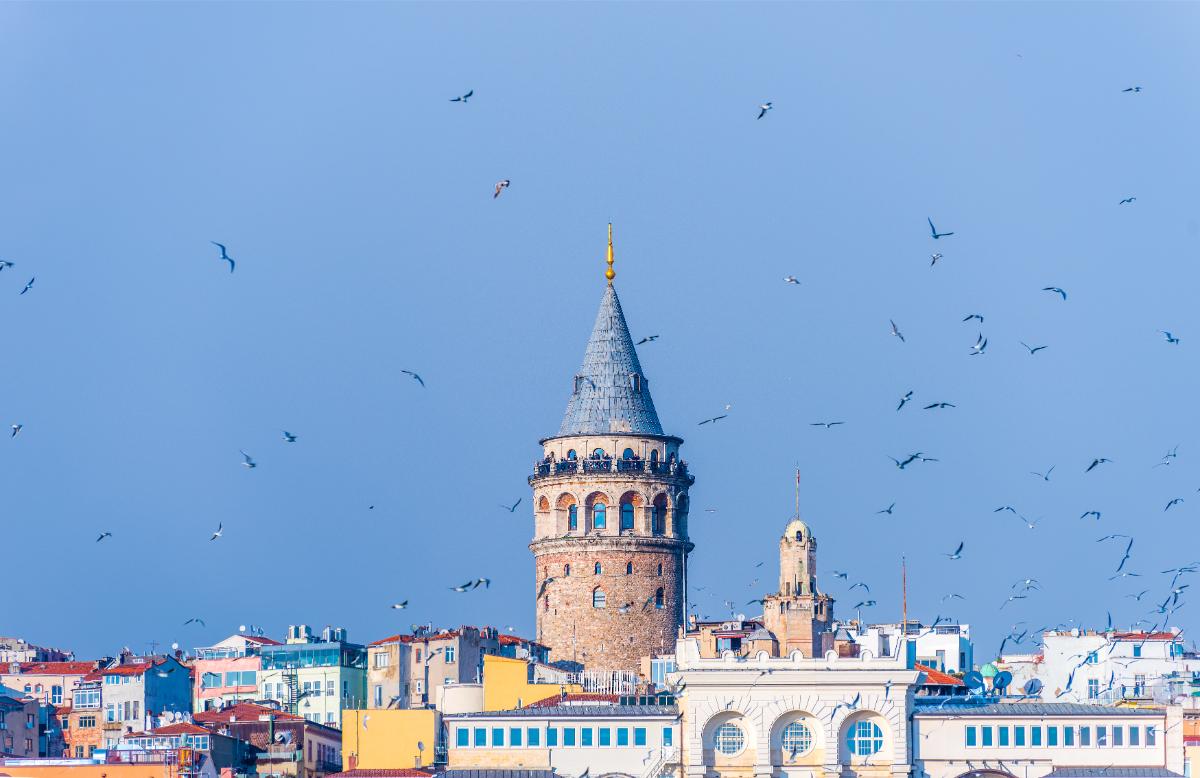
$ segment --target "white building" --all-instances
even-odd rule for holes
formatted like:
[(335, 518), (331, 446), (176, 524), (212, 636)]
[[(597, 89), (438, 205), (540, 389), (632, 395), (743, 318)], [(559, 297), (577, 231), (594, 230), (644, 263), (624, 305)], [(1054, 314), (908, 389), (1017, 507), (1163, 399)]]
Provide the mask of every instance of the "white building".
[(889, 656), (904, 639), (915, 644), (915, 661), (945, 673), (965, 673), (973, 668), (973, 645), (970, 638), (970, 626), (966, 624), (956, 624), (942, 623), (932, 627), (913, 621), (903, 623), (864, 625), (853, 622), (837, 625), (846, 630), (854, 643), (878, 656)]
[(1161, 778), (1183, 773), (1182, 711), (1178, 708), (1156, 709), (1073, 704), (1011, 702), (918, 710), (913, 718), (912, 738), (916, 775), (926, 778), (949, 778), (989, 776), (1000, 778), (1113, 778)]
[(1043, 698), (1060, 702), (1110, 704), (1123, 700), (1139, 700), (1163, 704), (1174, 702), (1192, 692), (1191, 682), (1200, 678), (1200, 659), (1185, 652), (1181, 634), (1177, 628), (1166, 632), (1101, 632), (1075, 629), (1070, 631), (1051, 631), (1044, 634), (1041, 655), (1022, 655), (1005, 657), (1000, 666), (1014, 673), (1014, 688), (1018, 688), (1029, 677), (1037, 677), (1044, 685)]

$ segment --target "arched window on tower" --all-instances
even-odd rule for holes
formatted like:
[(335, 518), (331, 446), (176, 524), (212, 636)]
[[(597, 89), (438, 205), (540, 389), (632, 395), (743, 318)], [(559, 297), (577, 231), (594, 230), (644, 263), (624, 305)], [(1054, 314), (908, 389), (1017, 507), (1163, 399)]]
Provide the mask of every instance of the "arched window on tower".
[(564, 577), (569, 577), (571, 573), (571, 571), (570, 564), (565, 564), (564, 567), (564, 574), (563, 572)]
[(632, 562), (627, 562), (626, 567), (626, 575), (632, 575), (633, 571), (633, 567)]
[(600, 562), (596, 562), (594, 565), (594, 575), (602, 575), (602, 566)]
[(629, 502), (622, 502), (620, 506), (620, 530), (634, 530), (634, 506)]
[(661, 577), (663, 574), (663, 566), (660, 562), (657, 566), (657, 576)]
[(602, 609), (606, 607), (606, 596), (604, 592), (601, 588), (598, 587), (593, 590), (592, 603), (593, 608)]
[(622, 453), (622, 459), (627, 460), (634, 460), (635, 456), (633, 449), (627, 447)]
[(606, 529), (606, 505), (601, 502), (593, 506), (593, 528), (598, 529)]
[(577, 457), (576, 451), (574, 449), (570, 449), (567, 453), (567, 459), (571, 461), (576, 461)]
[(578, 531), (578, 508), (576, 504), (571, 504), (568, 509), (568, 531)]
[(655, 606), (658, 610), (664, 608), (665, 602), (664, 593), (664, 589), (660, 587), (656, 590), (655, 597)]
[(547, 594), (544, 598), (544, 610), (549, 610), (550, 608), (550, 604), (548, 595)]

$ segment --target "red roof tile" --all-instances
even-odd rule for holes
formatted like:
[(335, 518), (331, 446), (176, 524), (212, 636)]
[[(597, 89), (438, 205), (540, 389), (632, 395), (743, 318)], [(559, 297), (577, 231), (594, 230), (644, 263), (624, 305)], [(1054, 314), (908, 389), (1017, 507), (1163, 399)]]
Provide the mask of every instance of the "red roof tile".
[(134, 676), (143, 674), (157, 664), (161, 664), (163, 660), (154, 660), (156, 661), (138, 662), (115, 666), (100, 670), (101, 676)]
[(263, 715), (273, 715), (276, 720), (283, 721), (304, 720), (303, 717), (264, 706), (251, 703), (239, 703), (231, 707), (217, 711), (205, 711), (194, 714), (193, 721), (203, 723), (230, 723), (235, 717), (237, 721), (256, 721)]
[(412, 642), (413, 638), (411, 635), (399, 634), (369, 643), (368, 646), (376, 646), (398, 642), (403, 643)]
[(498, 641), (500, 645), (526, 644), (536, 646), (545, 646), (543, 644), (514, 635), (504, 634), (500, 634), (498, 637)]
[(191, 723), (184, 722), (180, 722), (156, 728), (149, 733), (157, 736), (183, 734), (199, 734), (206, 735), (211, 734), (209, 730)]
[[(38, 662), (34, 663), (20, 663), (16, 672), (25, 675), (82, 675), (92, 672), (96, 667), (96, 662)], [(0, 672), (4, 671), (5, 665), (0, 663)]]
[(925, 675), (924, 685), (953, 686), (963, 686), (964, 682), (960, 679), (937, 670), (933, 668), (919, 663), (915, 663), (914, 667)]
[(1179, 635), (1169, 632), (1155, 632), (1151, 633), (1143, 632), (1118, 632), (1113, 635), (1113, 640), (1165, 640), (1172, 641), (1178, 639)]
[(430, 771), (413, 768), (394, 768), (392, 769), (354, 769), (342, 772), (329, 774), (326, 778), (428, 778), (434, 774)]
[(606, 703), (617, 704), (619, 700), (619, 695), (592, 693), (570, 693), (563, 696), (555, 696), (528, 704), (524, 708), (535, 708), (556, 707), (563, 704), (596, 703)]

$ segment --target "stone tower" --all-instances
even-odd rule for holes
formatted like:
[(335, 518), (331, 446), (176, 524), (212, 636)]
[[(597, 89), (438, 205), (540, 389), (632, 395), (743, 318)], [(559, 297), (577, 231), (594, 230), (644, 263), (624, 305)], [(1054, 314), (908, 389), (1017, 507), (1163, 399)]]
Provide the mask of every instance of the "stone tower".
[(816, 541), (807, 525), (797, 516), (788, 523), (779, 544), (780, 566), (780, 581), (778, 593), (764, 597), (764, 626), (776, 637), (781, 655), (785, 656), (798, 648), (805, 657), (821, 656), (827, 648), (823, 636), (828, 634), (829, 624), (832, 619), (832, 598), (818, 591), (816, 581)]
[(572, 377), (568, 406), (557, 434), (541, 441), (543, 455), (529, 480), (533, 490), (535, 519), (534, 542), (537, 640), (551, 648), (551, 661), (569, 661), (590, 669), (638, 671), (641, 658), (672, 651), (685, 614), (686, 557), (692, 548), (687, 531), (688, 489), (694, 481), (679, 453), (682, 440), (663, 431), (613, 284), (612, 232), (609, 226), (608, 279), (580, 370)]

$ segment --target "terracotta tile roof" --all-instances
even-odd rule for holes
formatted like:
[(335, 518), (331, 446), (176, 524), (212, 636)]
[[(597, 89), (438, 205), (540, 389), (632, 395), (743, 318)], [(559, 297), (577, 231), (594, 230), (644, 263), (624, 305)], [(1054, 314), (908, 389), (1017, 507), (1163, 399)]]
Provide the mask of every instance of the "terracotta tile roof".
[(392, 635), (392, 636), (369, 643), (368, 646), (378, 646), (397, 642), (404, 643), (412, 642), (413, 638), (411, 635), (402, 634)]
[(217, 711), (206, 711), (194, 713), (193, 720), (200, 723), (230, 723), (234, 718), (238, 721), (257, 721), (260, 716), (271, 714), (278, 721), (304, 721), (303, 717), (272, 708), (251, 703), (239, 703), (233, 706)]
[(159, 659), (152, 661), (129, 663), (100, 670), (100, 676), (132, 676), (141, 675), (156, 665), (161, 664), (164, 660)]
[(606, 703), (617, 704), (619, 700), (619, 695), (592, 693), (574, 693), (563, 696), (555, 696), (528, 704), (524, 708), (538, 708), (555, 707), (565, 704), (579, 704), (584, 703), (601, 704)]
[(329, 774), (326, 778), (430, 778), (434, 772), (413, 768), (394, 768), (392, 769), (354, 769), (342, 772)]
[(208, 735), (212, 733), (209, 730), (191, 723), (181, 722), (154, 728), (149, 734), (158, 736), (163, 735), (190, 734), (195, 734)]
[(963, 686), (964, 682), (960, 679), (937, 670), (933, 668), (919, 663), (915, 663), (914, 668), (922, 672), (926, 676), (923, 685), (954, 686)]
[(500, 645), (526, 644), (536, 646), (545, 646), (543, 644), (514, 635), (504, 634), (500, 634), (498, 637), (498, 641)]
[(1155, 632), (1151, 633), (1143, 632), (1117, 632), (1112, 635), (1114, 640), (1167, 640), (1172, 641), (1178, 639), (1179, 635), (1169, 632)]
[[(16, 674), (35, 675), (83, 675), (91, 672), (96, 669), (96, 662), (37, 662), (33, 663), (19, 663)], [(3, 672), (5, 665), (0, 663), (0, 672)]]

